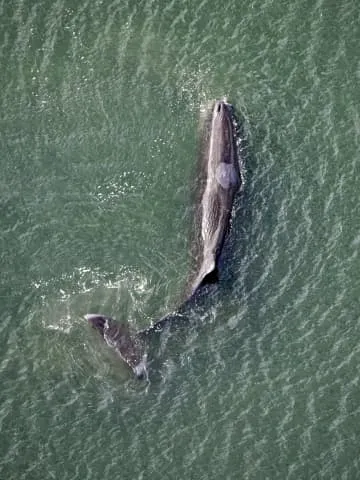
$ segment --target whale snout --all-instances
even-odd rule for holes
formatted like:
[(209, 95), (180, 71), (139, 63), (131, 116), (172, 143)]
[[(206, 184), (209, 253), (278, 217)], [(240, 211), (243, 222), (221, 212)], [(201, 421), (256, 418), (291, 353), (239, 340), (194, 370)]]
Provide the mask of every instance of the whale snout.
[(213, 117), (214, 119), (219, 118), (219, 119), (224, 118), (231, 116), (233, 109), (232, 105), (224, 98), (223, 100), (217, 100), (214, 105), (213, 113)]

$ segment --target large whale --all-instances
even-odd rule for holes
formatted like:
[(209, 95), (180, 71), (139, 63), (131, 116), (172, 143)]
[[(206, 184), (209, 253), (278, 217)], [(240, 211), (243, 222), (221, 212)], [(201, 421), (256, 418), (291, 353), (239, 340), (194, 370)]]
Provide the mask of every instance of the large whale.
[(236, 142), (235, 125), (233, 107), (225, 101), (215, 101), (210, 120), (210, 128), (204, 143), (205, 145), (201, 163), (202, 191), (201, 199), (196, 216), (198, 234), (195, 239), (199, 244), (197, 248), (200, 264), (194, 281), (191, 287), (191, 296), (203, 285), (217, 280), (218, 266), (219, 257), (229, 228), (234, 197), (241, 184), (241, 179), (237, 146)]
[(241, 184), (241, 179), (236, 141), (235, 122), (233, 107), (223, 99), (214, 103), (206, 125), (203, 141), (204, 148), (201, 154), (201, 168), (199, 184), (199, 203), (196, 213), (196, 226), (195, 241), (197, 245), (197, 268), (187, 296), (176, 312), (168, 315), (140, 332), (132, 332), (127, 325), (117, 323), (109, 317), (99, 314), (87, 314), (85, 317), (89, 322), (101, 335), (107, 344), (115, 349), (118, 354), (131, 368), (138, 378), (148, 378), (146, 347), (146, 341), (152, 332), (161, 332), (167, 324), (183, 320), (183, 311), (198, 291), (208, 283), (212, 283), (218, 281), (218, 263), (226, 235), (229, 229), (233, 203), (235, 195)]

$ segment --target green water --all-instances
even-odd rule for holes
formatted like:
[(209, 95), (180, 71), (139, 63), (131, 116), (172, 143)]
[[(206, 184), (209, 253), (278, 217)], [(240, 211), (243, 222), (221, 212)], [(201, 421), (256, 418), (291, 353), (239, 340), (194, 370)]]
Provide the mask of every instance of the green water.
[[(304, 1), (123, 1), (0, 0), (0, 479), (353, 479), (360, 478), (360, 386), (359, 378), (360, 346), (359, 269), (360, 229), (358, 188), (360, 172), (360, 18), (358, 2)], [(149, 387), (136, 380), (84, 321), (83, 313), (101, 311), (142, 329), (174, 308), (181, 297), (190, 267), (191, 194), (195, 177), (200, 113), (214, 99), (227, 95), (243, 118), (247, 141), (247, 152), (244, 193), (236, 202), (231, 236), (225, 252), (226, 261), (221, 284), (194, 316), (192, 325), (156, 344), (154, 375)]]

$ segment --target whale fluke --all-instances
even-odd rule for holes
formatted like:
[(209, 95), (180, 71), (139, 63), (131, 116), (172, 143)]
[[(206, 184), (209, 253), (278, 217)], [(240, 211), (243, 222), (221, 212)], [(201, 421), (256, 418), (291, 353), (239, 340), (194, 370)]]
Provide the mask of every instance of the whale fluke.
[(127, 325), (118, 323), (111, 318), (100, 314), (86, 314), (85, 318), (100, 334), (106, 343), (115, 350), (122, 359), (131, 367), (137, 378), (141, 379), (148, 378), (147, 363), (147, 359), (145, 349), (145, 345), (141, 338), (131, 331)]

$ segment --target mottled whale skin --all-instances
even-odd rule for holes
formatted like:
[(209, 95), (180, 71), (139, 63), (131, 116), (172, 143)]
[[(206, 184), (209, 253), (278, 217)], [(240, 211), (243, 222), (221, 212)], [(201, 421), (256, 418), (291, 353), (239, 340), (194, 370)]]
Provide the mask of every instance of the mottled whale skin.
[(201, 243), (198, 247), (198, 256), (200, 256), (200, 265), (194, 281), (191, 286), (191, 296), (203, 285), (217, 278), (218, 261), (229, 227), (234, 197), (241, 184), (241, 179), (234, 126), (233, 107), (224, 100), (215, 101), (212, 111), (209, 136), (203, 156), (202, 161), (203, 192), (197, 214), (198, 229), (200, 233), (197, 237), (196, 241)]
[(130, 331), (129, 326), (115, 322), (112, 318), (99, 314), (87, 314), (85, 317), (94, 329), (95, 328), (100, 334), (106, 343), (115, 350), (122, 359), (125, 362), (131, 367), (137, 378), (141, 379), (148, 378), (147, 365), (146, 359), (145, 346), (141, 338), (134, 333)]
[(187, 318), (182, 312), (186, 310), (186, 306), (192, 303), (192, 299), (198, 290), (204, 285), (217, 279), (218, 262), (227, 232), (229, 228), (232, 208), (235, 195), (241, 184), (241, 179), (234, 126), (233, 107), (224, 100), (214, 102), (206, 133), (205, 149), (202, 153), (201, 170), (202, 181), (199, 187), (199, 203), (196, 214), (197, 231), (196, 235), (198, 267), (195, 271), (195, 279), (190, 285), (190, 290), (186, 296), (185, 300), (175, 312), (164, 317), (144, 330), (137, 332), (132, 332), (126, 325), (118, 323), (109, 317), (99, 314), (88, 314), (84, 317), (100, 334), (108, 345), (114, 348), (120, 357), (131, 367), (137, 378), (141, 379), (148, 378), (146, 350), (146, 338), (152, 334), (162, 332), (166, 326), (182, 322)]

